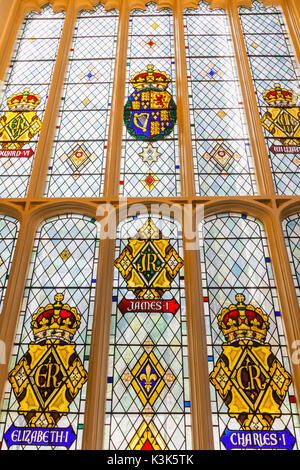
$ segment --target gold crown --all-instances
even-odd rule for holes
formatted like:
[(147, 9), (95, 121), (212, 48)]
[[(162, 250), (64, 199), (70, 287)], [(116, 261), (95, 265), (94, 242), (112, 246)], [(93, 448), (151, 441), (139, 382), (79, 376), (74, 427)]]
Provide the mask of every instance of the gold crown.
[(130, 81), (136, 89), (140, 89), (152, 87), (154, 88), (163, 89), (167, 88), (168, 84), (170, 83), (170, 79), (169, 75), (165, 73), (158, 70), (154, 70), (154, 65), (148, 65), (146, 70), (139, 72), (132, 76)]
[(269, 104), (271, 104), (275, 106), (292, 106), (296, 103), (297, 99), (296, 95), (293, 91), (284, 89), (281, 88), (280, 84), (276, 83), (274, 89), (268, 90), (264, 93), (264, 100)]
[(19, 93), (12, 96), (7, 100), (7, 104), (9, 108), (13, 111), (30, 111), (34, 109), (39, 105), (40, 101), (40, 100), (39, 96), (32, 93), (30, 93), (29, 89), (25, 89), (23, 93)]
[(220, 328), (224, 335), (227, 342), (230, 343), (241, 340), (247, 340), (256, 341), (262, 343), (264, 342), (269, 326), (267, 314), (266, 316), (260, 308), (256, 308), (252, 305), (247, 305), (244, 303), (245, 297), (243, 294), (237, 294), (235, 297), (237, 304), (232, 304), (227, 308), (223, 308), (220, 315), (218, 317), (218, 323)]
[(40, 308), (33, 316), (31, 326), (34, 334), (34, 338), (36, 342), (48, 339), (57, 339), (68, 342), (72, 340), (80, 324), (80, 316), (77, 312), (76, 308), (72, 308), (67, 304), (62, 304), (62, 300), (64, 299), (64, 295), (58, 292), (54, 297), (56, 302), (53, 304), (49, 304), (45, 307)]

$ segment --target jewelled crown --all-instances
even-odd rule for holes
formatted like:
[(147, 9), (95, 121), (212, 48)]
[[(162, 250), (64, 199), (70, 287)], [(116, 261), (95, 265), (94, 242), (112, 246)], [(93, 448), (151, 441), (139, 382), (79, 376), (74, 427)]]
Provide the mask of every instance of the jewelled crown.
[(36, 95), (32, 93), (27, 89), (22, 93), (16, 94), (11, 97), (7, 100), (8, 107), (13, 111), (31, 111), (37, 107), (40, 102), (40, 98)]
[(296, 103), (297, 99), (297, 97), (293, 91), (284, 89), (281, 88), (280, 84), (276, 83), (274, 89), (268, 90), (264, 93), (264, 100), (269, 104), (271, 104), (275, 106), (292, 106)]
[(56, 302), (53, 304), (49, 304), (45, 307), (40, 308), (33, 316), (31, 325), (34, 335), (36, 343), (37, 342), (47, 339), (60, 339), (68, 342), (72, 339), (80, 324), (80, 316), (77, 312), (76, 308), (72, 308), (67, 304), (61, 304), (64, 297), (62, 293), (57, 293), (54, 298)]
[(148, 64), (147, 69), (132, 76), (130, 81), (136, 89), (141, 89), (145, 88), (152, 87), (160, 89), (166, 89), (170, 81), (170, 76), (165, 73), (158, 70), (154, 70), (154, 66)]
[(230, 343), (240, 340), (245, 340), (245, 339), (263, 343), (265, 339), (269, 326), (267, 314), (266, 316), (259, 307), (257, 308), (250, 304), (248, 305), (244, 304), (245, 296), (242, 294), (237, 294), (235, 298), (237, 300), (237, 304), (232, 304), (227, 308), (223, 308), (220, 315), (218, 317), (218, 324), (224, 335), (227, 342)]

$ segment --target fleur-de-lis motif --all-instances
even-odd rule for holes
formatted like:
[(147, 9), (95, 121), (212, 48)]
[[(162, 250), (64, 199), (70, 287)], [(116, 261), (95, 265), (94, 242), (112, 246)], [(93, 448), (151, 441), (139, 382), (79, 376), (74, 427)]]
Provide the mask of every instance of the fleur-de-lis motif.
[(146, 373), (142, 373), (140, 376), (140, 380), (141, 382), (145, 380), (145, 384), (144, 386), (147, 392), (148, 393), (149, 393), (152, 387), (152, 379), (155, 383), (157, 379), (157, 375), (156, 374), (151, 372), (151, 365), (149, 364), (147, 364), (145, 369)]

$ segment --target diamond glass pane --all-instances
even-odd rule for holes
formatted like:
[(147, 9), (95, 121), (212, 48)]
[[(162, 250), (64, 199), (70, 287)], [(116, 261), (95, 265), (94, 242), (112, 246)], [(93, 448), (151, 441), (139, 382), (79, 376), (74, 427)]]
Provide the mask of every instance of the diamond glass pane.
[[(44, 342), (40, 340), (42, 334), (35, 331), (31, 324), (33, 317), (41, 307), (51, 307), (55, 302), (58, 293), (63, 295), (63, 309), (68, 305), (75, 308), (80, 316), (80, 323), (74, 335), (74, 343), (72, 336), (67, 336), (68, 327), (62, 333), (59, 327), (56, 333), (50, 327), (44, 331), (44, 337), (53, 334), (66, 336), (66, 341), (71, 347), (75, 342), (75, 352), (79, 358), (80, 365), (79, 369), (88, 371), (93, 318), (99, 239), (95, 220), (81, 215), (68, 214), (48, 219), (37, 231), (25, 289), (22, 307), (11, 361), (9, 369), (11, 374), (32, 345), (37, 348)], [(74, 399), (70, 399), (69, 412), (63, 413), (53, 429), (60, 432), (64, 429), (71, 427), (77, 437), (69, 449), (81, 449), (86, 393), (86, 381), (79, 390)], [(2, 443), (1, 449), (7, 449), (7, 441), (3, 436), (13, 426), (28, 429), (25, 419), (29, 419), (28, 415), (18, 413), (19, 405), (25, 407), (26, 403), (22, 405), (22, 397), (17, 400), (11, 385), (7, 382), (0, 422), (0, 439)], [(65, 446), (25, 445), (13, 445), (9, 449), (65, 449)], [(65, 398), (63, 394), (58, 406), (64, 406)], [(65, 353), (68, 347), (60, 342), (60, 346)], [(48, 425), (42, 424), (36, 428), (49, 429)], [(71, 380), (71, 373), (66, 369)], [(31, 374), (27, 371), (27, 377)]]
[(273, 7), (263, 8), (262, 3), (254, 0), (252, 9), (240, 8), (240, 17), (248, 56), (256, 93), (256, 97), (262, 121), (276, 193), (282, 195), (300, 194), (300, 178), (299, 174), (300, 156), (300, 138), (299, 103), (300, 81), (299, 68), (289, 35), (284, 21), (284, 17), (279, 8)]
[(1, 313), (8, 280), (9, 278), (12, 263), (14, 252), (19, 230), (19, 222), (15, 219), (8, 216), (1, 215), (0, 218), (0, 313)]
[[(27, 191), (42, 122), (47, 101), (65, 15), (62, 11), (55, 14), (50, 6), (46, 6), (39, 13), (31, 13), (27, 15), (19, 33), (11, 61), (5, 78), (3, 93), (1, 100), (0, 138), (0, 197), (25, 197)], [(11, 102), (7, 101), (15, 95), (18, 96)]]
[[(160, 140), (149, 141), (138, 140), (130, 135), (124, 124), (123, 129), (123, 139), (121, 161), (120, 195), (134, 197), (179, 196), (180, 192), (179, 156), (177, 127), (176, 123), (171, 133)], [(126, 81), (126, 102), (135, 90), (130, 80), (132, 76), (145, 70), (149, 65), (153, 65), (154, 69), (169, 75), (170, 81), (167, 87), (167, 92), (171, 94), (172, 98), (176, 102), (173, 18), (171, 10), (165, 9), (157, 10), (155, 3), (148, 3), (145, 11), (137, 10), (132, 11), (129, 22), (129, 35)], [(148, 118), (145, 125), (149, 122), (153, 118)], [(144, 126), (138, 122), (139, 129)], [(146, 113), (141, 119), (147, 119)], [(151, 109), (154, 109), (151, 103)]]
[[(207, 339), (208, 368), (210, 374), (214, 371), (226, 340), (220, 328), (218, 318), (223, 308), (227, 308), (232, 304), (237, 304), (235, 296), (243, 294), (247, 305), (251, 304), (255, 308), (261, 308), (268, 319), (269, 327), (267, 331), (266, 342), (271, 345), (271, 350), (287, 372), (291, 372), (286, 345), (286, 341), (283, 322), (270, 258), (264, 229), (260, 221), (246, 215), (233, 213), (225, 213), (206, 218), (200, 232), (200, 253), (202, 269), (202, 283), (204, 291), (204, 304)], [(221, 441), (226, 429), (241, 432), (242, 428), (234, 417), (229, 416), (228, 408), (211, 382), (210, 387), (215, 449), (226, 449)], [(294, 449), (298, 448), (300, 440), (299, 423), (296, 406), (293, 385), (291, 384), (281, 406), (281, 416), (276, 418), (271, 429), (280, 431), (287, 428), (296, 439)]]
[(52, 151), (52, 156), (49, 168), (45, 194), (50, 197), (97, 197), (102, 195), (103, 189), (110, 112), (115, 61), (118, 24), (118, 13), (113, 10), (106, 12), (102, 5), (98, 5), (93, 12), (84, 11), (80, 13), (76, 23), (59, 113), (55, 140)]
[(287, 250), (291, 269), (295, 287), (298, 299), (300, 306), (300, 215), (299, 213), (285, 219), (283, 223), (283, 227)]
[(251, 195), (256, 193), (255, 173), (245, 115), (237, 73), (229, 22), (227, 16), (223, 10), (211, 10), (207, 2), (201, 2), (196, 10), (190, 9), (184, 11), (185, 42), (187, 61), (187, 69), (191, 118), (191, 124), (194, 161), (194, 167), (197, 194), (205, 196), (220, 196)]
[[(112, 317), (111, 322), (107, 385), (107, 400), (104, 449), (171, 449), (178, 450), (191, 448), (191, 434), (189, 384), (184, 282), (182, 234), (178, 224), (166, 218), (152, 217), (151, 222), (144, 215), (126, 220), (119, 225), (116, 244), (116, 256), (114, 276)], [(133, 287), (135, 273), (139, 273), (138, 288)], [(142, 249), (137, 253), (131, 249), (137, 242)], [(150, 224), (156, 228), (150, 233), (143, 229)], [(151, 272), (146, 272), (146, 267), (149, 260), (152, 267)], [(127, 270), (127, 278), (123, 269)]]

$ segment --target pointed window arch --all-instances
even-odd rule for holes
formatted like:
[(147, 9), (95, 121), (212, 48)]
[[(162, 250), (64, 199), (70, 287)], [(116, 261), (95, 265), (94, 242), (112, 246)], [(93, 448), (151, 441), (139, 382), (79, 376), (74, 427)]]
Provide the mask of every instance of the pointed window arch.
[[(204, 304), (207, 333), (208, 363), (211, 387), (211, 402), (213, 419), (214, 443), (216, 449), (247, 448), (276, 448), (297, 449), (299, 445), (298, 420), (290, 367), (287, 351), (283, 320), (265, 234), (263, 225), (260, 221), (244, 214), (224, 213), (207, 217), (204, 221), (200, 238), (200, 247), (204, 293)], [(258, 432), (257, 442), (254, 439), (254, 432)]]
[(118, 12), (114, 10), (106, 11), (103, 5), (98, 4), (93, 11), (81, 11), (76, 22), (68, 65), (58, 118), (57, 127), (48, 174), (45, 195), (49, 197), (93, 197), (102, 196), (103, 190), (109, 125), (115, 62), (118, 25)]
[(26, 17), (19, 33), (12, 58), (6, 74), (0, 108), (1, 117), (0, 124), (0, 197), (4, 198), (9, 197), (14, 198), (26, 196), (33, 163), (48, 97), (65, 16), (64, 12), (53, 13), (52, 6), (48, 5), (41, 9), (41, 13), (30, 13)]
[(150, 450), (191, 449), (190, 408), (185, 302), (182, 235), (179, 224), (167, 218), (139, 216), (121, 222), (117, 231), (116, 253), (110, 338), (107, 385), (107, 407), (104, 448), (113, 449)]
[[(49, 449), (81, 449), (84, 420), (85, 401), (93, 318), (93, 313), (99, 240), (95, 220), (85, 216), (73, 214), (67, 214), (50, 218), (43, 223), (37, 231), (15, 341), (8, 380), (10, 385), (6, 388), (1, 418), (1, 435), (2, 449), (44, 448)], [(20, 433), (14, 433), (16, 428), (21, 429)]]
[(239, 82), (229, 22), (226, 12), (220, 9), (211, 10), (208, 3), (200, 2), (197, 9), (188, 9), (184, 11), (184, 24), (187, 61), (191, 123), (196, 189), (198, 195), (214, 196), (254, 195), (257, 191), (254, 163), (252, 155), (243, 102)]
[(264, 8), (261, 2), (254, 0), (252, 9), (240, 8), (240, 18), (243, 32), (258, 105), (266, 143), (268, 149), (270, 162), (276, 193), (280, 195), (292, 195), (299, 194), (300, 189), (299, 168), (300, 139), (299, 102), (300, 81), (299, 68), (293, 48), (285, 22), (284, 15), (278, 7), (270, 7)]

